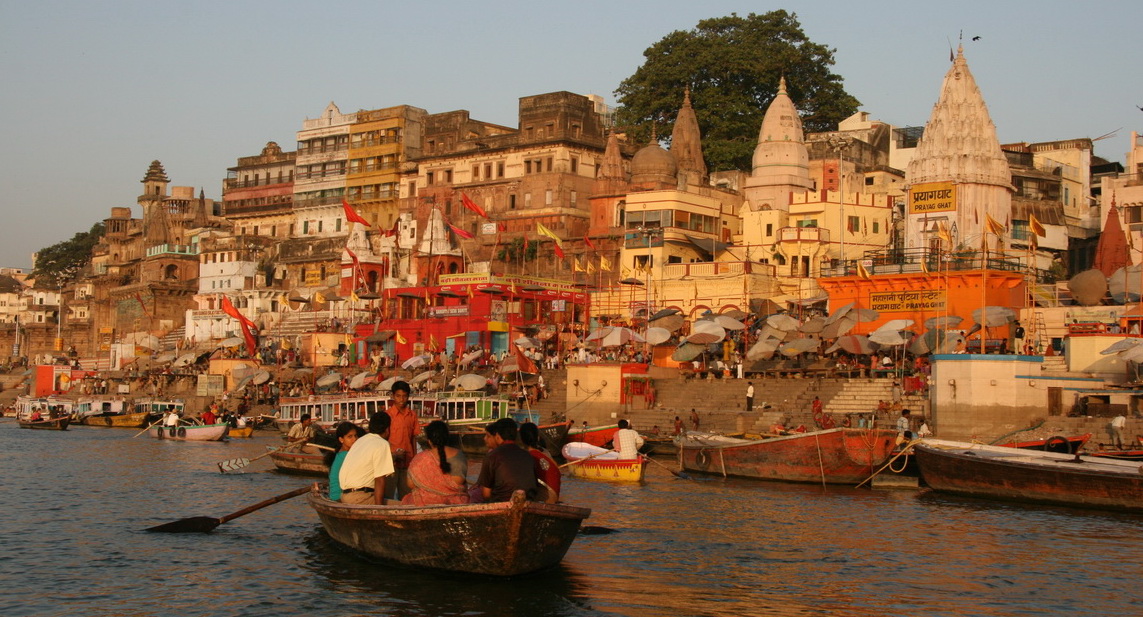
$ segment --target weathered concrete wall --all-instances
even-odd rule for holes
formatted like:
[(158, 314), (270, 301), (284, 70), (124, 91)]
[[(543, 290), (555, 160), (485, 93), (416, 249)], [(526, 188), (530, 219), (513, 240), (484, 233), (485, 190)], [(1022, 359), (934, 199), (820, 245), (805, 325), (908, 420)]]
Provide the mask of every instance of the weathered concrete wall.
[(569, 365), (566, 388), (567, 396), (567, 416), (578, 424), (587, 421), (591, 426), (614, 423), (622, 411), (621, 404), (622, 364), (597, 364)]
[(1058, 404), (1057, 414), (1069, 412), (1077, 391), (1103, 386), (1103, 379), (1083, 376), (1043, 375), (1041, 356), (954, 354), (933, 356), (932, 370), (933, 382), (931, 390), (933, 430), (942, 438), (958, 440), (980, 439), (985, 441), (1019, 429), (1048, 416), (1051, 397), (1056, 397)]

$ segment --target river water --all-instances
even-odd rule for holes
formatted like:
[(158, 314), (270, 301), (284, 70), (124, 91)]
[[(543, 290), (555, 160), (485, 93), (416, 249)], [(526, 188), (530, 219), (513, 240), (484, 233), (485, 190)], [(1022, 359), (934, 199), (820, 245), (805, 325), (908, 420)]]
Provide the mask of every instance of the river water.
[(588, 523), (614, 532), (579, 537), (558, 569), (513, 580), (418, 572), (369, 562), (331, 542), (303, 498), (291, 499), (222, 525), (211, 534), (150, 534), (145, 527), (192, 516), (222, 516), (310, 481), (272, 473), (268, 458), (253, 462), (245, 473), (219, 474), (217, 461), (262, 453), (278, 439), (270, 433), (228, 443), (184, 443), (152, 440), (125, 430), (75, 427), (65, 432), (20, 430), (7, 418), (0, 422), (0, 470), (5, 496), (0, 523), (0, 615), (113, 615), (118, 616), (283, 615), (520, 616), (665, 615), (982, 615), (1143, 614), (1143, 517), (1072, 509), (994, 503), (904, 491), (885, 491), (705, 478), (679, 479), (653, 464), (644, 486), (621, 486), (565, 478), (564, 500), (594, 509)]

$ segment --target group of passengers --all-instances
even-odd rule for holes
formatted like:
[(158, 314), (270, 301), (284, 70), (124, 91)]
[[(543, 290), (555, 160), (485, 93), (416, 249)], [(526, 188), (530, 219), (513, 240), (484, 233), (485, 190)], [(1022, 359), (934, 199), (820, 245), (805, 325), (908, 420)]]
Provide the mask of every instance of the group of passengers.
[(497, 420), (485, 428), (484, 438), (488, 451), (475, 484), (470, 486), (467, 477), (467, 461), (463, 451), (449, 445), (448, 425), (438, 419), (423, 427), (427, 448), (417, 454), (414, 441), (422, 431), (415, 414), (408, 406), (410, 385), (398, 380), (391, 389), (392, 401), (387, 410), (376, 412), (370, 417), (367, 432), (350, 422), (341, 422), (334, 431), (339, 445), (330, 462), (329, 487), (330, 499), (352, 504), (383, 504), (397, 500), (404, 504), (417, 505), (455, 504), (508, 501), (516, 490), (522, 490), (528, 499), (553, 503), (559, 499), (560, 469), (551, 456), (540, 447), (539, 429), (533, 422), (519, 425), (509, 417)]

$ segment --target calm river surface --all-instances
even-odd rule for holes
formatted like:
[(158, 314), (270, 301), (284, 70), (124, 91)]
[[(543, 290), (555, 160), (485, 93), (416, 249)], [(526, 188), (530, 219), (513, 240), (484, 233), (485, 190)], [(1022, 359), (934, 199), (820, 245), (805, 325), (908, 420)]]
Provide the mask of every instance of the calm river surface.
[(220, 475), (217, 461), (262, 453), (278, 437), (264, 432), (253, 440), (203, 444), (156, 441), (127, 430), (75, 427), (65, 432), (19, 430), (11, 418), (0, 421), (0, 467), (5, 495), (0, 518), (0, 615), (212, 616), (217, 615), (585, 616), (596, 615), (986, 615), (1143, 614), (1143, 517), (1057, 508), (997, 504), (904, 491), (876, 491), (703, 478), (682, 481), (654, 464), (644, 486), (615, 486), (565, 478), (565, 501), (594, 508), (586, 524), (615, 529), (613, 534), (579, 536), (559, 569), (510, 581), (408, 571), (369, 562), (331, 543), (302, 497), (286, 501), (227, 523), (210, 534), (148, 534), (143, 528), (191, 516), (220, 516), (309, 482), (271, 472), (268, 458), (254, 462), (247, 473)]

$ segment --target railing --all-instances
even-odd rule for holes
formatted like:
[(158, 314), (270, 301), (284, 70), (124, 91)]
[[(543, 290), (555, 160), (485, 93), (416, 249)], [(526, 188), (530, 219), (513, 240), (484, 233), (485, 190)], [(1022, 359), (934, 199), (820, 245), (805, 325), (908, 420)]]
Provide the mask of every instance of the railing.
[[(836, 261), (829, 266), (821, 269), (821, 277), (851, 276), (860, 274), (858, 263), (862, 263), (869, 274), (899, 274), (923, 272), (927, 269), (931, 273), (979, 270), (983, 268), (993, 270), (1029, 273), (1029, 268), (1020, 257), (1006, 257), (989, 255), (987, 260), (982, 259), (983, 255), (976, 251), (962, 251), (951, 253), (935, 252), (925, 248), (913, 249), (889, 249), (877, 251), (867, 251), (862, 258), (840, 262)], [(1051, 281), (1048, 270), (1033, 269), (1032, 273), (1037, 282)]]
[(187, 245), (163, 244), (147, 248), (147, 256), (150, 257), (162, 254), (197, 255), (199, 251), (197, 245)]
[(793, 242), (820, 242), (825, 243), (830, 241), (829, 230), (824, 228), (808, 227), (783, 227), (778, 230), (778, 240), (784, 242), (788, 241)]

